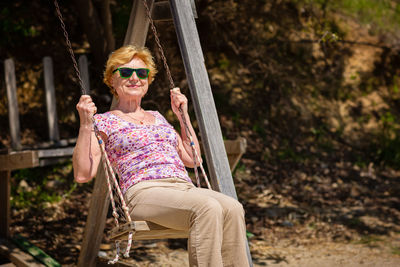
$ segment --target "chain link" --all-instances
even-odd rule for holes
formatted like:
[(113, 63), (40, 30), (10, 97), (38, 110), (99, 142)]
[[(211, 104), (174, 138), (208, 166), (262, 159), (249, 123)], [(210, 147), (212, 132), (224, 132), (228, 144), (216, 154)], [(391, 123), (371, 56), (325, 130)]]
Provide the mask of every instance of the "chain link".
[(60, 21), (61, 25), (64, 35), (70, 56), (73, 62), (73, 66), (75, 70), (76, 75), (79, 81), (81, 92), (82, 95), (87, 94), (87, 91), (82, 80), (80, 73), (75, 57), (66, 29), (66, 27), (63, 20), (63, 17), (60, 10), (57, 0), (54, 0), (54, 4), (56, 8), (57, 15)]
[(150, 9), (148, 5), (146, 0), (142, 0), (144, 6), (146, 10), (146, 14), (148, 18), (151, 25), (151, 28), (153, 32), (155, 39), (156, 42), (159, 49), (164, 66), (165, 69), (170, 83), (170, 87), (171, 89), (175, 87), (174, 83), (169, 67), (167, 63), (167, 60), (164, 54), (164, 51), (161, 44), (156, 27), (155, 28), (154, 22), (151, 16)]

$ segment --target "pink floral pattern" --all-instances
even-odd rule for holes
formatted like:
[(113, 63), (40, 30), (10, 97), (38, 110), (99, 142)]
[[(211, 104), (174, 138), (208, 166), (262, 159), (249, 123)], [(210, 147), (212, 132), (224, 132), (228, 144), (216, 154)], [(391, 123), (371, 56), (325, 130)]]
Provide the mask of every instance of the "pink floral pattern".
[(129, 187), (141, 181), (174, 177), (181, 178), (191, 182), (183, 163), (177, 151), (178, 140), (176, 131), (158, 111), (149, 111), (156, 119), (154, 125), (141, 125), (129, 122), (109, 112), (94, 115), (95, 122), (99, 130), (109, 137), (105, 143), (106, 151), (112, 166), (118, 175), (122, 193), (125, 193)]

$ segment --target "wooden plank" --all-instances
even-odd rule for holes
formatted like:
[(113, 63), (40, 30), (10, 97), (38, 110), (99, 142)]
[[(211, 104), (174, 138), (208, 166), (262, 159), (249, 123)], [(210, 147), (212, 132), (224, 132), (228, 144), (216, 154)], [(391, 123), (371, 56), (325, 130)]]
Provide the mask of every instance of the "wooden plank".
[(34, 257), (24, 252), (11, 242), (6, 239), (2, 238), (0, 238), (0, 255), (1, 255), (7, 258), (17, 266), (20, 267), (45, 267), (45, 265), (36, 261)]
[(103, 166), (100, 166), (96, 178), (89, 207), (89, 211), (86, 223), (85, 228), (82, 246), (79, 257), (77, 266), (94, 266), (96, 259), (97, 255), (103, 235), (109, 203), (109, 199), (108, 190)]
[[(222, 138), (222, 134), (211, 89), (209, 80), (204, 62), (204, 59), (196, 26), (190, 4), (187, 0), (170, 0), (171, 8), (179, 44), (188, 80), (190, 90), (195, 109), (197, 120), (198, 121), (207, 162), (213, 188), (225, 194), (237, 199), (236, 191), (234, 186), (227, 156)], [(246, 241), (246, 248), (250, 267), (253, 266), (248, 244)]]
[(179, 0), (170, 0), (172, 11), (179, 44), (187, 76), (190, 90), (200, 130), (208, 167), (210, 172), (211, 181), (213, 189), (237, 199), (235, 188), (233, 182), (225, 149), (223, 143), (222, 134), (208, 76), (205, 65), (199, 38), (193, 15), (191, 11), (191, 7), (189, 1)]
[(8, 101), (9, 121), (11, 139), (12, 143), (11, 145), (14, 150), (21, 150), (20, 133), (20, 127), (19, 114), (17, 94), (17, 90), (15, 72), (15, 67), (13, 59), (7, 59), (4, 63), (5, 73), (5, 77), (7, 96)]
[(26, 168), (30, 168), (39, 166), (39, 159), (37, 151), (29, 150), (27, 151), (18, 151), (12, 152), (8, 154), (3, 155), (2, 153), (0, 156), (0, 171), (9, 170), (13, 170)]
[(44, 149), (37, 151), (38, 156), (40, 159), (45, 158), (65, 157), (69, 157), (72, 156), (74, 148), (75, 147), (65, 147), (63, 148)]
[(0, 171), (0, 237), (3, 238), (8, 238), (10, 235), (9, 229), (11, 220), (10, 217), (10, 185), (11, 173), (10, 171), (6, 171), (2, 170), (4, 171)]
[(243, 155), (246, 151), (247, 143), (246, 139), (242, 137), (237, 138), (239, 139), (233, 140), (224, 140), (224, 144), (227, 154), (231, 172), (233, 172), (239, 161)]
[(55, 88), (54, 84), (53, 65), (51, 57), (44, 57), (43, 60), (44, 75), (45, 89), (45, 93), (47, 112), (49, 138), (49, 140), (56, 142), (60, 140), (58, 124), (58, 119), (56, 105)]
[(135, 221), (128, 223), (119, 227), (116, 227), (109, 232), (110, 240), (127, 240), (130, 231), (134, 231), (133, 240), (145, 240), (154, 239), (187, 238), (188, 236), (188, 232), (184, 231), (167, 228), (163, 226), (151, 222), (143, 221)]
[[(97, 174), (89, 208), (89, 212), (86, 223), (82, 246), (78, 261), (78, 266), (93, 266), (95, 263), (103, 234), (105, 225), (106, 217), (109, 205), (109, 198), (107, 190), (106, 179), (103, 166), (99, 166), (99, 170)], [(144, 7), (140, 0), (134, 0), (130, 17), (128, 29), (124, 41), (124, 45), (133, 44), (131, 45), (143, 46), (145, 45), (149, 24)], [(148, 0), (149, 9), (152, 10), (154, 1), (152, 0)], [(111, 107), (112, 109), (116, 104), (116, 100), (114, 96)]]
[(78, 60), (78, 65), (82, 80), (85, 92), (85, 94), (89, 95), (90, 93), (90, 81), (89, 76), (88, 61), (86, 55), (81, 55)]
[[(172, 20), (172, 15), (171, 13), (169, 1), (160, 1), (154, 3), (154, 6), (152, 14), (152, 19), (155, 21), (168, 21)], [(198, 18), (194, 0), (190, 0), (191, 5), (194, 18)]]
[[(133, 0), (132, 8), (129, 22), (127, 31), (125, 37), (124, 41), (124, 45), (131, 44), (133, 45), (144, 46), (146, 41), (149, 25), (149, 21), (146, 14), (146, 10), (141, 0)], [(149, 8), (152, 13), (154, 0), (146, 0)]]

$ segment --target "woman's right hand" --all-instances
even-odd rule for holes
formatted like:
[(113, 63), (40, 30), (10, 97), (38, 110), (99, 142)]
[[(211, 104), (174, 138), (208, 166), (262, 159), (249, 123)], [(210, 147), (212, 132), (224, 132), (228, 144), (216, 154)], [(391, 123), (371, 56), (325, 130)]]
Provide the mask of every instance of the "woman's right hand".
[(80, 119), (80, 125), (83, 126), (91, 126), (92, 124), (92, 119), (93, 115), (97, 112), (97, 108), (94, 103), (92, 99), (89, 95), (82, 95), (76, 107), (78, 111)]

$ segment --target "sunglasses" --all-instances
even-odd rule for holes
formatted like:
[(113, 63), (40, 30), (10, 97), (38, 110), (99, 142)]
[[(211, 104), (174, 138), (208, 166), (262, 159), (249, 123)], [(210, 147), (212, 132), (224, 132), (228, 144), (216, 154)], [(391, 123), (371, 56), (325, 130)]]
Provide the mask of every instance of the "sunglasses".
[(119, 71), (119, 74), (121, 78), (126, 79), (130, 78), (133, 74), (133, 72), (136, 72), (137, 77), (140, 79), (145, 79), (148, 77), (150, 70), (146, 68), (140, 68), (136, 69), (132, 68), (117, 68), (111, 73), (116, 73), (114, 72)]

